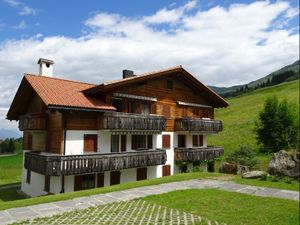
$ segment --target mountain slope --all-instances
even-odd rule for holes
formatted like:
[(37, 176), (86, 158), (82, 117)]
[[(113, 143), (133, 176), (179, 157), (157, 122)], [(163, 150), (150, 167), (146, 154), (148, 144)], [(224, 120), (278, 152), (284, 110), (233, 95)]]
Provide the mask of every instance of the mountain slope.
[(287, 82), (274, 86), (260, 89), (235, 97), (228, 99), (229, 107), (216, 110), (215, 118), (223, 121), (224, 129), (220, 134), (209, 136), (208, 142), (210, 145), (225, 146), (225, 155), (227, 155), (241, 145), (249, 145), (256, 149), (258, 148), (256, 142), (255, 135), (253, 131), (255, 121), (258, 117), (258, 113), (262, 110), (266, 98), (275, 95), (280, 99), (286, 99), (297, 107), (299, 113), (299, 79), (294, 81)]
[[(293, 75), (293, 76), (283, 80), (283, 81), (287, 81), (294, 80), (299, 78), (299, 68), (300, 60), (298, 60), (292, 64), (286, 66), (274, 72), (273, 72), (266, 76), (257, 80), (248, 83), (243, 85), (237, 85), (229, 87), (222, 87), (210, 86), (212, 89), (222, 96), (226, 97), (229, 96), (237, 90), (243, 87), (252, 88), (258, 87), (258, 86), (268, 82), (272, 80), (272, 78), (277, 78), (282, 75), (285, 74), (288, 76)], [(290, 72), (290, 74), (286, 73)]]

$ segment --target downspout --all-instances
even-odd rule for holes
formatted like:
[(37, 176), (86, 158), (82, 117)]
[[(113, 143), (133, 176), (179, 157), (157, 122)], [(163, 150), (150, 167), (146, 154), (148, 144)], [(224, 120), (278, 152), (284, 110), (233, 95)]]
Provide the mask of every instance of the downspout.
[[(65, 155), (66, 151), (66, 128), (67, 130), (66, 122), (65, 113), (62, 113), (63, 125), (64, 132), (63, 137), (63, 155)], [(65, 177), (66, 176), (62, 175), (61, 180), (61, 192), (59, 193), (63, 193), (65, 192), (64, 187), (65, 189)]]

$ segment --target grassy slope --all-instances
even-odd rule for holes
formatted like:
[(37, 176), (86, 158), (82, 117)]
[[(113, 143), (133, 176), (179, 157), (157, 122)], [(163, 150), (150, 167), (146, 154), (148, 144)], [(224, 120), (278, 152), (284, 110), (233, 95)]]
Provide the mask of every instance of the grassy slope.
[(18, 153), (17, 155), (0, 157), (0, 185), (14, 183), (19, 182), (21, 181), (22, 165), (22, 153)]
[(212, 189), (196, 190), (187, 190), (171, 192), (165, 194), (148, 196), (144, 200), (154, 203), (187, 212), (199, 215), (210, 220), (215, 220), (220, 223), (235, 224), (270, 225), (279, 224), (289, 224), (287, 225), (299, 224), (298, 210), (299, 210), (298, 202), (280, 199), (261, 197)]
[(239, 96), (229, 99), (228, 100), (230, 106), (224, 109), (220, 109), (216, 110), (216, 119), (222, 119), (224, 127), (224, 131), (216, 135), (210, 135), (208, 142), (211, 145), (219, 145), (225, 147), (225, 155), (227, 155), (241, 145), (247, 145), (251, 146), (256, 149), (258, 148), (253, 130), (255, 120), (257, 120), (259, 111), (263, 109), (264, 101), (269, 97), (275, 95), (280, 99), (287, 99), (291, 103), (297, 105), (299, 108), (299, 80), (284, 83), (274, 86), (261, 89)]

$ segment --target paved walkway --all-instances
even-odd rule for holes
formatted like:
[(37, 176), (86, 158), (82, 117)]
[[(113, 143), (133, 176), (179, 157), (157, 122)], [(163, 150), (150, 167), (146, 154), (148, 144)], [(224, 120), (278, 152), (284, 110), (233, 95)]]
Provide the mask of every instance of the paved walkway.
[(24, 207), (8, 209), (9, 210), (0, 211), (0, 225), (31, 219), (38, 217), (52, 216), (53, 215), (76, 209), (85, 209), (93, 206), (97, 206), (122, 201), (126, 201), (150, 195), (159, 194), (177, 190), (192, 189), (217, 188), (223, 190), (248, 194), (259, 196), (265, 196), (299, 201), (299, 192), (261, 187), (237, 184), (231, 181), (225, 181), (202, 179), (194, 180), (175, 182), (156, 185), (135, 188), (122, 191), (112, 192), (104, 194), (99, 194), (86, 197), (75, 198), (71, 200), (66, 200)]

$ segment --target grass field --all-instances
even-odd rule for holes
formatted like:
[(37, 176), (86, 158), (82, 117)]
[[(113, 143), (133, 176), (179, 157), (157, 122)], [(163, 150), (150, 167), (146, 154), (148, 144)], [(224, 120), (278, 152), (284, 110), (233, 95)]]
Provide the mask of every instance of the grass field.
[(0, 186), (2, 185), (20, 182), (21, 181), (22, 165), (22, 153), (18, 153), (18, 154), (11, 156), (6, 156), (0, 157)]
[[(263, 88), (243, 95), (232, 98), (227, 100), (230, 106), (226, 108), (217, 109), (215, 113), (215, 118), (223, 121), (224, 130), (218, 134), (209, 136), (208, 141), (209, 145), (225, 146), (225, 155), (227, 155), (242, 145), (248, 145), (257, 150), (258, 148), (253, 130), (255, 121), (258, 117), (258, 113), (262, 110), (265, 100), (269, 97), (275, 95), (280, 99), (287, 99), (291, 103), (298, 107), (299, 111), (299, 80), (283, 83), (276, 86)], [(266, 159), (264, 155), (259, 157), (264, 161)]]
[(299, 202), (272, 198), (266, 198), (255, 196), (212, 189), (193, 190), (187, 190), (170, 192), (165, 194), (149, 196), (143, 199), (144, 200), (167, 207), (199, 215), (210, 220), (215, 220), (221, 223), (233, 224), (270, 225), (278, 224), (283, 225), (299, 225)]

